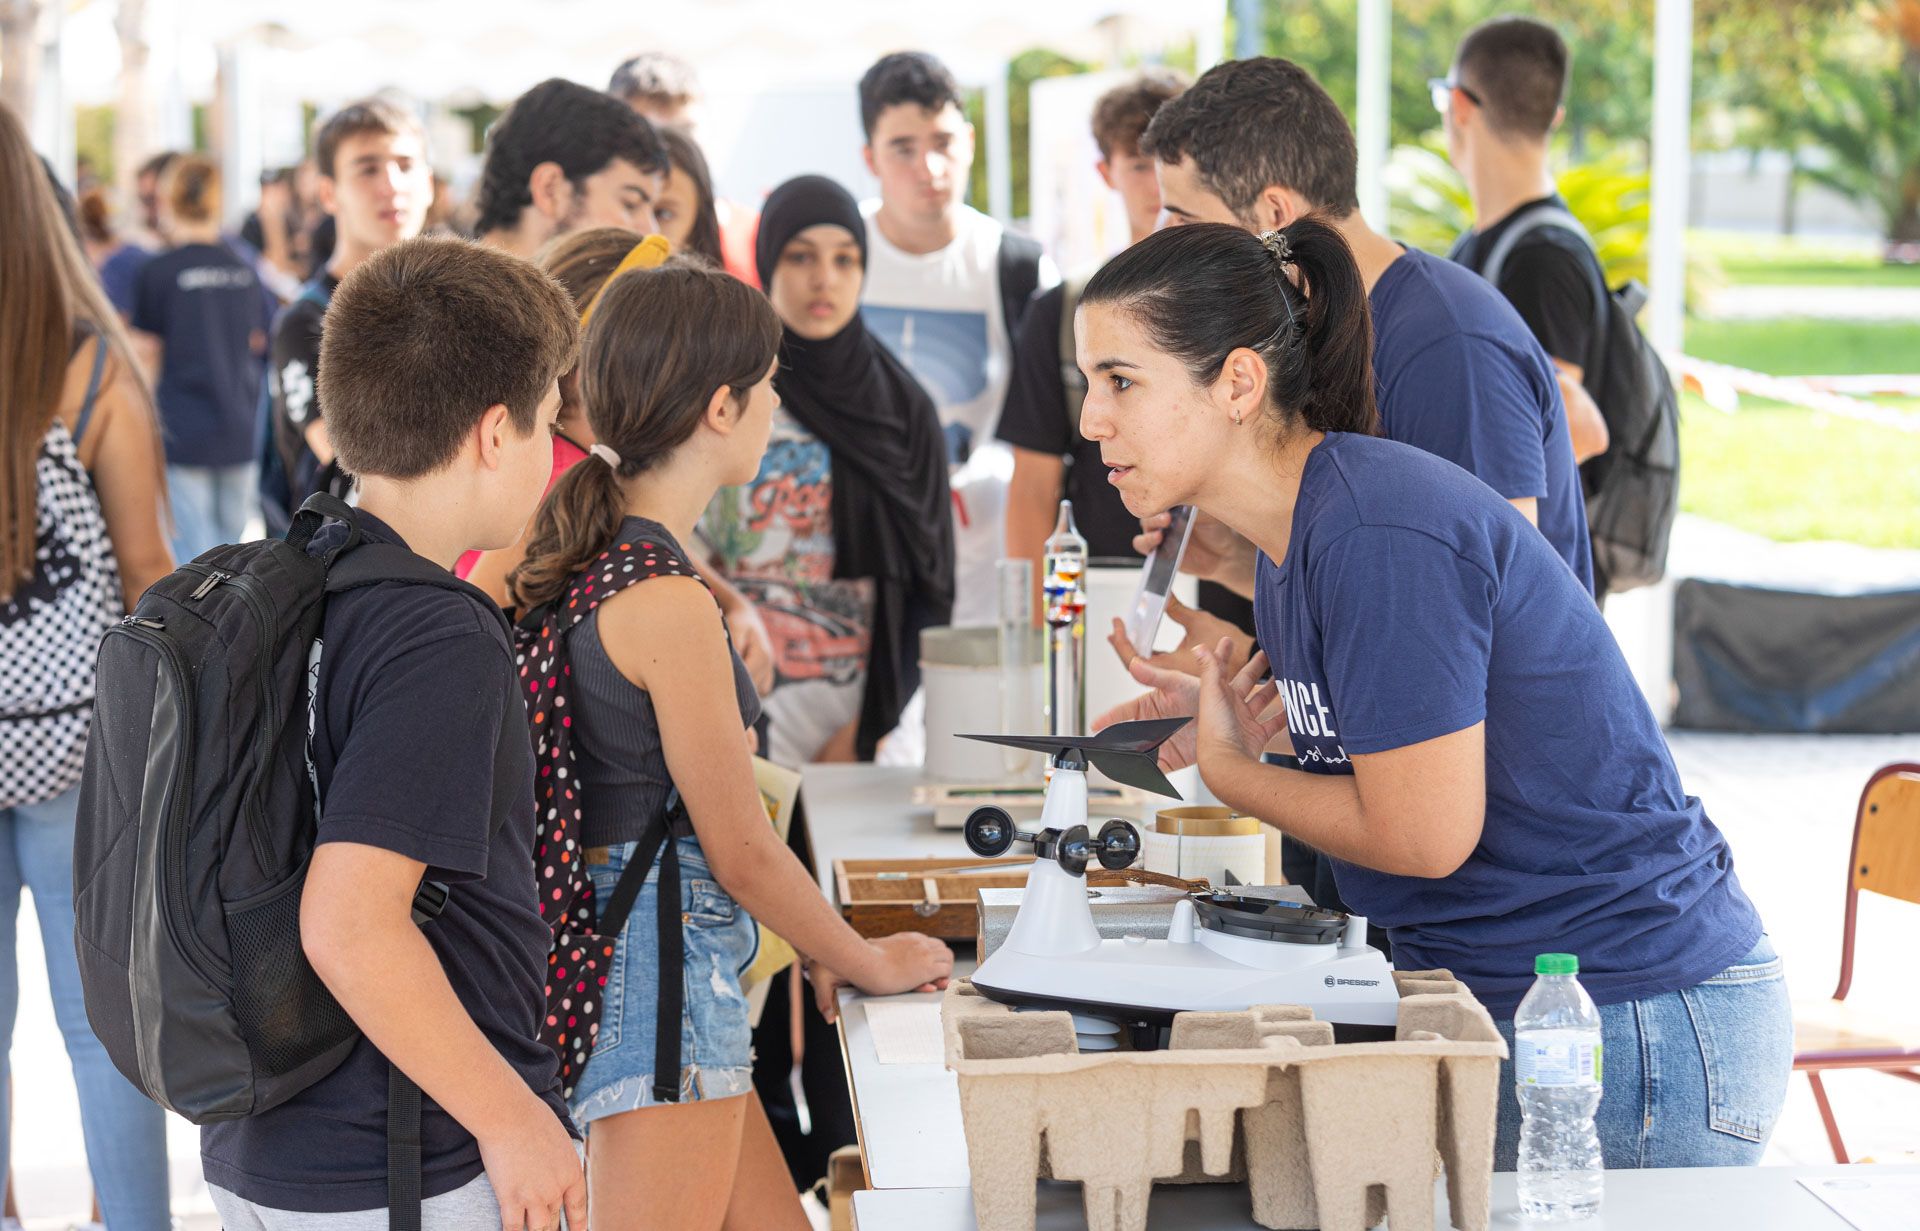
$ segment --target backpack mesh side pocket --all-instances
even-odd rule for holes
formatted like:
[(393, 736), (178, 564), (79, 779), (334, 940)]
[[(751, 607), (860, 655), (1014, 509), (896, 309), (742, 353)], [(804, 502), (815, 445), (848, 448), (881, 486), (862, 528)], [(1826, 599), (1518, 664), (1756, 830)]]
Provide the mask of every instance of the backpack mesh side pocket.
[(304, 871), (283, 885), (226, 913), (233, 972), (232, 1002), (240, 1030), (264, 1077), (286, 1074), (355, 1039), (358, 1028), (324, 985), (304, 954), (298, 924)]

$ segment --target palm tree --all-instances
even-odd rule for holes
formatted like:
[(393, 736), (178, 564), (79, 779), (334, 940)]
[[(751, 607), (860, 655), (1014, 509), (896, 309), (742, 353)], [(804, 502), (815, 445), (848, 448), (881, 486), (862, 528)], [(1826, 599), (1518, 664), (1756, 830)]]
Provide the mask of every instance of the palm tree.
[(1804, 79), (1797, 125), (1803, 135), (1828, 152), (1832, 161), (1824, 167), (1799, 169), (1803, 177), (1856, 200), (1873, 203), (1883, 215), (1889, 248), (1920, 244), (1920, 0), (1883, 0), (1873, 7), (1872, 27), (1892, 39), (1892, 52), (1875, 63), (1844, 44), (1835, 50), (1855, 53), (1826, 56), (1817, 74)]

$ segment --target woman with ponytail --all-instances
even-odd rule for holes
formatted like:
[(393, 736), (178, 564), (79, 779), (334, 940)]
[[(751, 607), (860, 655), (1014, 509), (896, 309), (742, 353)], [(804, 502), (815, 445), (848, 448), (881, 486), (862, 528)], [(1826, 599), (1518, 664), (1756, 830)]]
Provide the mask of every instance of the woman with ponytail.
[[(550, 491), (508, 584), (515, 604), (541, 632), (524, 667), (546, 780), (573, 783), (563, 806), (579, 809), (567, 852), (583, 852), (596, 901), (610, 909), (627, 865), (644, 865), (646, 878), (613, 944), (596, 1039), (583, 1059), (562, 1057), (573, 1116), (587, 1132), (594, 1231), (616, 1228), (806, 1228), (808, 1224), (752, 1082), (748, 1010), (738, 977), (753, 961), (758, 918), (804, 954), (818, 1001), (829, 1014), (840, 983), (883, 994), (943, 984), (953, 959), (941, 943), (914, 933), (868, 942), (846, 926), (768, 823), (749, 761), (759, 704), (712, 596), (683, 549), (714, 494), (757, 473), (772, 427), (779, 321), (760, 293), (701, 261), (678, 258), (611, 277), (592, 304), (580, 361), (580, 390), (596, 444)], [(678, 1026), (660, 1029), (663, 987), (684, 994)], [(662, 974), (660, 953), (679, 949), (685, 978)], [(679, 884), (670, 909), (661, 912), (661, 881)], [(659, 863), (638, 844), (652, 836)]]
[[(1726, 840), (1682, 787), (1661, 732), (1588, 592), (1521, 512), (1466, 471), (1421, 450), (1376, 436), (1367, 297), (1347, 245), (1335, 229), (1308, 217), (1260, 236), (1217, 223), (1161, 231), (1111, 260), (1085, 288), (1077, 317), (1078, 360), (1090, 383), (1082, 419), (1128, 508), (1142, 518), (1193, 503), (1252, 542), (1256, 624), (1264, 652), (1229, 680), (1220, 646), (1197, 648), (1199, 678), (1134, 662), (1135, 677), (1156, 690), (1101, 720), (1198, 714), (1163, 762), (1194, 763), (1219, 799), (1332, 856), (1338, 891), (1352, 909), (1389, 933), (1398, 969), (1448, 968), (1482, 999), (1511, 1045), (1513, 1014), (1542, 952), (1573, 952), (1604, 1021), (1605, 1090), (1597, 1121), (1608, 1168), (1757, 1163), (1783, 1100), (1793, 1027), (1779, 961), (1736, 877)], [(1514, 1168), (1519, 1120), (1517, 1100), (1500, 1099), (1495, 1167)], [(1263, 760), (1271, 742), (1287, 764)]]

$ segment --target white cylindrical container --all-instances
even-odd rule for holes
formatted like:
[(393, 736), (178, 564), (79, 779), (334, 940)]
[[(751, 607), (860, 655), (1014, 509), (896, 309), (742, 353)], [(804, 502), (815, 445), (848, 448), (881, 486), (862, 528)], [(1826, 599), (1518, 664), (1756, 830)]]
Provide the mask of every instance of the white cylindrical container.
[(1226, 884), (1229, 870), (1241, 884), (1263, 885), (1267, 883), (1266, 842), (1258, 819), (1239, 815), (1224, 807), (1193, 806), (1160, 810), (1152, 830), (1142, 836), (1146, 867), (1149, 871), (1190, 879), (1205, 879), (1216, 888)]
[[(924, 770), (929, 781), (939, 784), (1023, 782), (1037, 777), (1040, 767), (1037, 754), (957, 737), (962, 734), (1038, 734), (1042, 729), (1039, 702), (1041, 691), (1036, 639), (1029, 639), (1027, 660), (1015, 669), (1022, 687), (1003, 689), (999, 629), (988, 627), (934, 627), (921, 634), (921, 663), (925, 701), (926, 750)], [(1003, 714), (1003, 707), (1010, 699), (1014, 712)]]

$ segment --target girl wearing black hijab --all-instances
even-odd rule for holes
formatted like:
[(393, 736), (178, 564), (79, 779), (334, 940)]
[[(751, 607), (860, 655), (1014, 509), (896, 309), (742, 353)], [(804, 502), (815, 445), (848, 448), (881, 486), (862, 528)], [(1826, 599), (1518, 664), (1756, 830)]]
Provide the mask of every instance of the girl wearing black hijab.
[(763, 207), (756, 250), (758, 273), (784, 329), (775, 388), (781, 399), (761, 471), (751, 483), (719, 492), (701, 522), (700, 533), (721, 572), (758, 604), (774, 644), (777, 683), (763, 704), (769, 719), (769, 757), (778, 762), (870, 759), (917, 686), (920, 630), (949, 620), (953, 599), (953, 540), (944, 447), (934, 404), (906, 369), (864, 328), (858, 311), (866, 260), (864, 223), (853, 197), (830, 179), (806, 175), (779, 186)]

